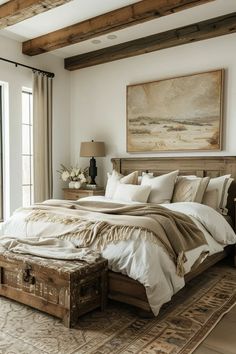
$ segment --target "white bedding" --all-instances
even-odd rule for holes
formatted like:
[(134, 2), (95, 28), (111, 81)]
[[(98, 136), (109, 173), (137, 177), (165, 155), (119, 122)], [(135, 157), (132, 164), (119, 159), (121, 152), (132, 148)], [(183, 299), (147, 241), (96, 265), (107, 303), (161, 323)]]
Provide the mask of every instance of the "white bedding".
[[(184, 279), (176, 275), (176, 266), (162, 247), (149, 241), (138, 237), (138, 234), (134, 231), (132, 238), (126, 241), (121, 241), (115, 244), (110, 244), (103, 250), (102, 254), (104, 258), (108, 259), (109, 269), (127, 275), (133, 279), (137, 280), (145, 286), (148, 299), (154, 315), (158, 315), (161, 306), (170, 300), (173, 295), (184, 286)], [(182, 212), (190, 216), (196, 224), (200, 227), (204, 234), (208, 244), (204, 245), (186, 253), (187, 259), (185, 266), (186, 273), (190, 271), (191, 267), (203, 251), (209, 251), (209, 255), (222, 251), (225, 245), (236, 243), (236, 236), (234, 232), (223, 216), (208, 206), (196, 203), (186, 203), (161, 204), (165, 207), (172, 210)], [(26, 213), (23, 211), (1, 225), (0, 236), (10, 236), (21, 237), (34, 236), (30, 231), (26, 229), (26, 225), (22, 216)], [(106, 197), (99, 196), (83, 198), (84, 200), (109, 201)], [(55, 235), (58, 231), (56, 223), (50, 226), (50, 235)], [(115, 200), (109, 200), (112, 202), (122, 203), (121, 201)], [(40, 228), (37, 224), (37, 233)]]
[[(131, 240), (119, 242), (118, 244), (111, 244), (107, 246), (102, 253), (103, 257), (107, 258), (109, 263), (109, 269), (127, 275), (133, 279), (137, 280), (145, 286), (148, 299), (154, 315), (158, 315), (161, 306), (170, 300), (172, 296), (184, 286), (184, 279), (176, 275), (176, 266), (164, 250), (159, 246), (136, 237), (135, 232)], [(186, 253), (187, 259), (185, 266), (186, 273), (190, 271), (192, 266), (202, 252), (203, 251), (209, 251), (209, 256), (221, 251), (226, 245), (236, 243), (236, 236), (233, 230), (223, 216), (208, 206), (197, 203), (189, 202), (183, 203), (161, 204), (165, 207), (174, 211), (182, 212), (190, 216), (197, 225), (203, 232), (208, 244), (193, 250)], [(122, 203), (122, 201), (112, 199), (108, 199), (102, 196), (85, 197), (83, 200), (91, 200)]]

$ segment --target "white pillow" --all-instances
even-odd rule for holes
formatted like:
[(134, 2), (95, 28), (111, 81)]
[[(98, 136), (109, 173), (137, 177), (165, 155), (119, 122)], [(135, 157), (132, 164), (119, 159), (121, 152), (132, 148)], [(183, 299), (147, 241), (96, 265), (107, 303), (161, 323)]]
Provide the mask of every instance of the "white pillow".
[[(228, 191), (230, 185), (232, 181), (232, 179), (230, 183), (229, 180), (231, 175), (230, 174), (226, 175), (214, 178), (211, 178), (208, 185), (206, 189), (206, 192), (203, 198), (203, 204), (211, 206), (210, 204), (209, 197), (208, 197), (210, 195), (209, 192), (216, 190), (217, 192), (217, 199), (216, 210), (220, 211), (226, 207)], [(207, 195), (207, 191), (209, 195), (207, 197)]]
[(105, 197), (111, 199), (112, 199), (115, 192), (116, 188), (119, 183), (126, 184), (137, 184), (138, 182), (138, 171), (133, 172), (126, 176), (124, 176), (116, 171), (117, 170), (114, 170), (113, 169), (112, 174), (107, 173), (108, 178), (105, 193)]
[(138, 184), (140, 185), (142, 181), (143, 176), (148, 175), (151, 177), (153, 177), (153, 173), (151, 172), (142, 172), (142, 176), (138, 176)]
[(150, 194), (148, 198), (148, 202), (161, 204), (162, 203), (170, 203), (172, 196), (175, 183), (177, 176), (179, 171), (177, 169), (176, 171), (170, 172), (170, 173), (155, 177), (151, 177), (147, 175), (144, 175), (142, 179), (141, 186), (151, 186), (151, 190)]
[(116, 190), (114, 194), (113, 199), (117, 200), (121, 200), (125, 202), (130, 202), (132, 201), (137, 202), (146, 203), (151, 190), (151, 186), (145, 186), (129, 184), (124, 184), (120, 183), (119, 185), (118, 183)]
[(210, 179), (209, 177), (205, 177), (203, 178), (195, 176), (179, 176), (177, 179), (174, 190), (173, 195), (172, 201), (173, 203), (178, 202), (196, 202), (201, 203), (203, 198), (204, 193), (206, 189)]
[(123, 176), (116, 171), (114, 170), (113, 169), (112, 174), (108, 173), (107, 174), (108, 179), (107, 181), (105, 193), (105, 197), (111, 199), (113, 197), (116, 187), (119, 182), (119, 181), (122, 177)]

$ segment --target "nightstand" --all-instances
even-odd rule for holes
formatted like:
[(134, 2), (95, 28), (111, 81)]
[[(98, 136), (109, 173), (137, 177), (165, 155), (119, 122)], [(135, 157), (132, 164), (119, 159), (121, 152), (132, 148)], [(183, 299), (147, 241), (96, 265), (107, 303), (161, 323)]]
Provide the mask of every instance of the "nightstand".
[(96, 187), (98, 188), (94, 189), (89, 189), (83, 188), (77, 189), (65, 188), (63, 189), (64, 195), (64, 199), (69, 200), (76, 200), (84, 197), (93, 196), (104, 196), (105, 192), (103, 188)]

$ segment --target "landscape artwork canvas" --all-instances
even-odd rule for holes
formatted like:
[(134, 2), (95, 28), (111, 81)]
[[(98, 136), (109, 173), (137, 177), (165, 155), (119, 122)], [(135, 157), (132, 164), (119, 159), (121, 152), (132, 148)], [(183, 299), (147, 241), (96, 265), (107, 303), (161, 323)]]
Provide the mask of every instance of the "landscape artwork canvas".
[(160, 81), (129, 86), (127, 88), (127, 152), (149, 152), (197, 150), (202, 151), (220, 150), (222, 146), (222, 108), (223, 86), (223, 70), (215, 71), (168, 79)]

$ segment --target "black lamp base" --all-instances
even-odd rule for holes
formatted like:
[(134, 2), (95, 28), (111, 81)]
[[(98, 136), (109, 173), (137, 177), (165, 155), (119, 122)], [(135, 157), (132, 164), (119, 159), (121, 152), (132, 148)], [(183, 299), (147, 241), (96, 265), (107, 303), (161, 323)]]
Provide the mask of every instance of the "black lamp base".
[(94, 157), (93, 156), (90, 160), (89, 175), (91, 179), (90, 184), (91, 185), (96, 185), (95, 179), (97, 175), (97, 172), (96, 161)]

